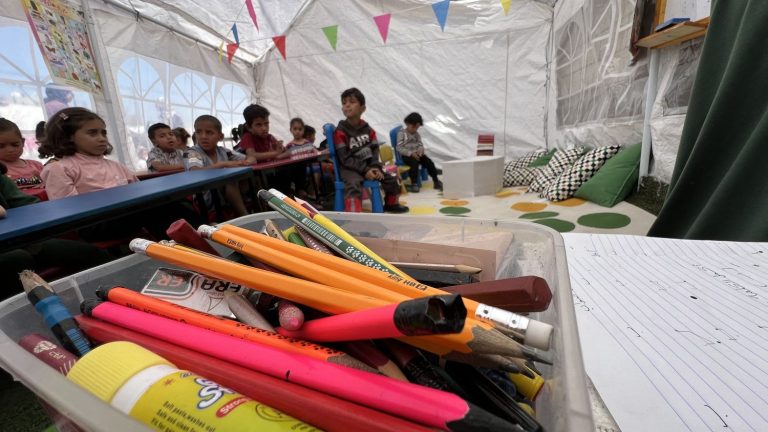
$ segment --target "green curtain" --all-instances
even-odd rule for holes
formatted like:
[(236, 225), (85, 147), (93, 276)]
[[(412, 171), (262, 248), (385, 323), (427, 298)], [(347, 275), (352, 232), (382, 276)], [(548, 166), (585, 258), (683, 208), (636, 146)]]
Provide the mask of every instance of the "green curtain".
[(707, 32), (686, 118), (668, 195), (659, 216), (649, 232), (649, 236), (677, 238), (744, 241), (768, 241), (768, 0), (712, 0), (711, 25)]

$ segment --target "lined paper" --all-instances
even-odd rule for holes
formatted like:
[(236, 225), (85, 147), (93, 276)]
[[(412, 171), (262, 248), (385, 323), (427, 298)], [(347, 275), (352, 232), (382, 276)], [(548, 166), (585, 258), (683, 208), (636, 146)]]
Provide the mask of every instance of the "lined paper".
[(724, 431), (768, 431), (768, 243), (751, 243), (677, 240), (632, 236), (589, 234), (564, 234), (564, 238), (580, 337), (587, 371), (622, 431)]

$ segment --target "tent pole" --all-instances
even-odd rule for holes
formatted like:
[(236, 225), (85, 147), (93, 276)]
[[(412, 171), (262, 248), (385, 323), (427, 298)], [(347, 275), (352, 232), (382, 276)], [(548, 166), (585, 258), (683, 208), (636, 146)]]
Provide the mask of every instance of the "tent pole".
[(647, 83), (643, 129), (641, 153), (638, 183), (638, 190), (639, 190), (642, 178), (649, 174), (649, 167), (652, 143), (651, 130), (651, 118), (657, 92), (658, 64), (659, 51), (655, 49), (651, 49), (649, 69), (649, 75)]

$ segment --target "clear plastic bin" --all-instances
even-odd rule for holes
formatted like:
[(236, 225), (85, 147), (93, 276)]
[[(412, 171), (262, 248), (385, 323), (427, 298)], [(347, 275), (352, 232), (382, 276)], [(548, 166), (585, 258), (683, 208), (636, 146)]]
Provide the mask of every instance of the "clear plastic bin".
[[(540, 365), (547, 383), (537, 400), (537, 417), (547, 431), (554, 432), (594, 431), (563, 242), (559, 233), (541, 225), (525, 222), (487, 220), (467, 218), (393, 216), (380, 214), (356, 214), (326, 212), (325, 214), (354, 235), (473, 247), (478, 247), (478, 238), (483, 242), (504, 237), (513, 239), (500, 251), (496, 279), (526, 275), (536, 275), (545, 278), (553, 292), (553, 303), (547, 311), (531, 314), (533, 318), (552, 324), (555, 328), (550, 352), (554, 366)], [(143, 426), (87, 393), (21, 348), (16, 342), (25, 335), (34, 332), (52, 336), (23, 294), (0, 303), (0, 365), (54, 408), (87, 430), (144, 430)], [(118, 285), (141, 289), (158, 267), (167, 265), (136, 254), (51, 283), (54, 289), (71, 312), (78, 313), (80, 302), (85, 298), (93, 298), (97, 288)], [(229, 222), (254, 230), (263, 229), (263, 219), (270, 218), (283, 228), (290, 226), (279, 214), (271, 212), (246, 216)], [(222, 246), (214, 245), (219, 251), (227, 252)], [(508, 242), (494, 242), (504, 246)]]

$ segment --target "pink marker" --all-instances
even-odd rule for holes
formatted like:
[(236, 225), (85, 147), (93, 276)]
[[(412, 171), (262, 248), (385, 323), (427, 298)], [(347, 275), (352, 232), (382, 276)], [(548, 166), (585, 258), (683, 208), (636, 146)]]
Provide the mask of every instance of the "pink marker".
[(515, 427), (511, 423), (468, 403), (457, 395), (391, 379), (381, 376), (319, 361), (199, 328), (111, 303), (89, 300), (80, 305), (84, 314), (172, 343), (224, 360), (353, 402), (414, 421), (429, 426), (446, 430), (511, 430)]
[(294, 304), (285, 300), (281, 300), (278, 305), (278, 317), (281, 328), (291, 331), (299, 330), (304, 323), (304, 315), (302, 310)]

